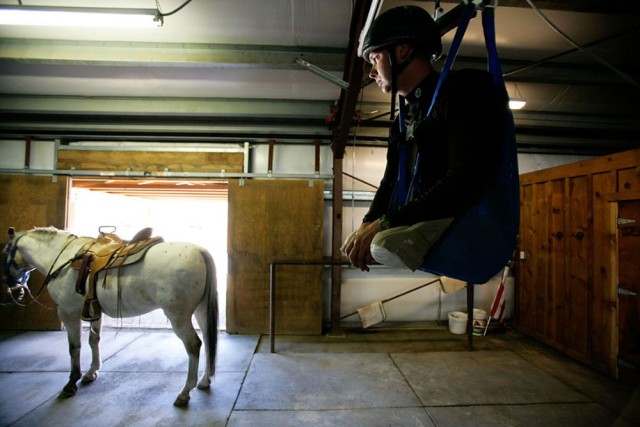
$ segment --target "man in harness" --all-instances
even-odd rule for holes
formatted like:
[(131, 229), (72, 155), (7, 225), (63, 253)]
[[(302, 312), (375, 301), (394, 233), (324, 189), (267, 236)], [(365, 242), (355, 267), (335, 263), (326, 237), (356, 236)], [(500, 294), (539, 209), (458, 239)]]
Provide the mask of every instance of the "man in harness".
[(390, 131), (385, 172), (368, 212), (359, 228), (346, 239), (342, 249), (354, 267), (366, 272), (374, 261), (395, 268), (407, 268), (414, 271), (422, 264), (429, 250), (458, 215), (481, 199), (494, 179), (501, 161), (501, 140), (507, 122), (508, 100), (499, 94), (488, 72), (477, 70), (451, 71), (438, 90), (432, 106), (432, 102), (440, 74), (434, 70), (431, 61), (440, 56), (442, 47), (439, 28), (427, 12), (418, 6), (401, 6), (384, 12), (375, 19), (363, 40), (362, 57), (373, 65), (369, 74), (384, 93), (391, 93), (393, 117), (396, 93), (408, 102), (406, 112), (395, 119)]

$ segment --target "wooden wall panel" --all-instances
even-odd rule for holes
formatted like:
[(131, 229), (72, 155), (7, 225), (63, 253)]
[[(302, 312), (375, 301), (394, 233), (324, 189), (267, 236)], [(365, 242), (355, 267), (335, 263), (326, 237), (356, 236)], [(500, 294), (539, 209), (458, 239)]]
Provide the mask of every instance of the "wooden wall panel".
[(588, 181), (587, 176), (569, 178), (569, 185), (567, 225), (567, 264), (566, 268), (567, 274), (566, 280), (563, 285), (564, 295), (564, 310), (560, 319), (562, 333), (560, 341), (568, 351), (575, 351), (579, 354), (587, 354), (587, 301), (590, 278), (589, 257), (592, 241), (591, 228), (589, 224)]
[(243, 173), (244, 153), (181, 152), (109, 151), (81, 150), (59, 150), (57, 168), (63, 170), (69, 170), (74, 168), (78, 170), (123, 171), (129, 169), (135, 171), (161, 172), (167, 169), (172, 172), (219, 172), (224, 170), (228, 173)]
[(525, 174), (520, 177), (522, 199), (521, 224), (519, 247), (528, 256), (520, 260), (517, 280), (518, 328), (567, 354), (596, 368), (614, 375), (617, 371), (619, 299), (617, 293), (618, 276), (622, 274), (618, 266), (616, 217), (618, 201), (640, 199), (640, 149)]
[(549, 260), (549, 236), (550, 232), (549, 225), (547, 188), (548, 184), (534, 185), (534, 204), (535, 208), (532, 220), (535, 230), (533, 248), (535, 263), (535, 271), (532, 285), (533, 285), (535, 301), (532, 308), (533, 324), (533, 333), (539, 336), (544, 336), (546, 327), (545, 304), (549, 279), (547, 267)]
[(625, 192), (636, 192), (640, 191), (640, 167), (635, 167), (629, 168), (622, 169), (618, 171), (618, 192), (622, 193)]
[[(521, 221), (520, 225), (519, 242), (519, 247), (522, 252), (522, 257), (519, 257), (518, 270), (518, 286), (516, 292), (516, 298), (517, 300), (515, 310), (518, 314), (519, 326), (522, 330), (529, 332), (533, 331), (533, 318), (530, 314), (534, 312), (534, 305), (535, 299), (533, 286), (535, 282), (536, 260), (532, 251), (534, 247), (535, 229), (533, 220), (529, 221)], [(521, 218), (533, 218), (534, 214), (534, 204), (533, 195), (534, 185), (521, 186), (520, 192)]]
[(611, 254), (615, 253), (615, 245), (616, 235), (611, 232), (611, 207), (606, 195), (615, 192), (616, 174), (611, 172), (594, 174), (592, 178), (593, 208), (593, 241), (598, 243), (593, 245), (593, 262), (591, 270), (592, 278), (592, 288), (590, 304), (587, 311), (591, 314), (588, 330), (592, 331), (588, 337), (588, 346), (594, 361), (604, 367), (612, 365), (611, 353), (612, 338), (616, 321), (616, 294), (610, 285), (614, 281), (612, 261)]
[[(321, 261), (322, 257), (322, 231), (324, 204), (323, 181), (299, 181), (281, 180), (277, 181), (245, 180), (241, 187), (236, 179), (229, 182), (229, 227), (228, 240), (229, 262), (227, 308), (227, 330), (232, 333), (267, 333), (269, 325), (269, 267), (271, 262), (277, 260)], [(277, 280), (277, 333), (316, 334), (322, 333), (322, 266), (279, 266)]]
[(546, 320), (545, 336), (548, 336), (550, 340), (557, 341), (563, 332), (558, 327), (561, 323), (557, 320), (563, 317), (566, 303), (564, 284), (566, 280), (566, 261), (564, 256), (567, 241), (566, 216), (565, 179), (558, 179), (546, 184), (549, 189), (551, 202), (549, 206), (550, 224), (547, 237), (550, 249), (549, 258), (542, 261), (540, 268), (544, 270), (544, 264), (549, 265), (549, 281), (546, 301), (541, 301), (542, 307), (546, 306), (548, 314)]
[[(64, 228), (66, 219), (67, 179), (59, 177), (55, 179), (50, 176), (12, 175), (0, 175), (0, 213), (0, 230), (2, 237), (1, 241), (4, 248), (8, 240), (6, 233), (9, 227), (14, 227), (18, 231), (28, 230), (37, 227), (52, 225), (58, 228)], [(44, 289), (39, 301), (53, 309), (47, 309), (32, 303), (28, 307), (10, 306), (3, 306), (11, 302), (6, 292), (6, 284), (2, 282), (2, 290), (0, 294), (0, 301), (4, 304), (0, 311), (0, 329), (9, 330), (57, 330), (61, 329), (61, 323), (57, 316), (55, 306)], [(29, 283), (31, 290), (36, 294), (41, 288), (45, 277), (35, 271), (31, 276)]]

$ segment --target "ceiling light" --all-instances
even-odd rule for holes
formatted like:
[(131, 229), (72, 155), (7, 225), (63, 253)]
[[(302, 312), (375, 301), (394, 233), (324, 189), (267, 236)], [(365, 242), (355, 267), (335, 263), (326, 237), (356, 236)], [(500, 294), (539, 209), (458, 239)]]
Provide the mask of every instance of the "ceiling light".
[(509, 108), (513, 110), (518, 110), (523, 108), (526, 104), (526, 100), (522, 98), (510, 98), (509, 103)]
[(128, 27), (141, 28), (162, 26), (162, 17), (158, 9), (131, 9), (109, 8), (63, 7), (17, 6), (10, 6), (2, 5), (0, 9), (0, 25), (26, 25), (76, 27)]

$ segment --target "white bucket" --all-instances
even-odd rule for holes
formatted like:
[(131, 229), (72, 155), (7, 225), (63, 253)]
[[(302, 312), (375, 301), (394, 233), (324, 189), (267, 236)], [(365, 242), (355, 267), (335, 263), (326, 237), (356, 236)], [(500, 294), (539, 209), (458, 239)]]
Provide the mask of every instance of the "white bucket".
[(467, 313), (459, 311), (452, 311), (448, 313), (449, 325), (449, 329), (451, 333), (458, 334), (465, 334), (466, 331), (467, 319), (468, 318)]
[(481, 309), (473, 308), (473, 323), (472, 328), (473, 335), (478, 336), (483, 336), (486, 328), (486, 322), (487, 316), (485, 311)]

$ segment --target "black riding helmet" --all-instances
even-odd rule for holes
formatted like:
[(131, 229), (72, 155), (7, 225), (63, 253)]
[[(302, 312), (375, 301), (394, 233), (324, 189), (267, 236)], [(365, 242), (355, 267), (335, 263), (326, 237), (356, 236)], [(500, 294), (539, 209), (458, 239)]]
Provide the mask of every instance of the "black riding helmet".
[(362, 49), (362, 56), (368, 63), (370, 52), (388, 48), (400, 43), (410, 43), (428, 55), (438, 57), (442, 50), (440, 31), (438, 27), (427, 11), (417, 6), (405, 5), (385, 11), (374, 20), (364, 38)]
[[(433, 58), (439, 57), (442, 50), (440, 30), (429, 14), (423, 8), (416, 6), (406, 5), (387, 10), (378, 16), (371, 25), (364, 38), (362, 48), (362, 57), (370, 63), (369, 54), (386, 48), (389, 53), (389, 57), (391, 73), (391, 85), (392, 93), (391, 100), (390, 119), (394, 120), (397, 88), (397, 77), (408, 65), (418, 52), (422, 53)], [(401, 43), (410, 43), (414, 48), (412, 55), (401, 64), (397, 63), (392, 50), (394, 46)]]

